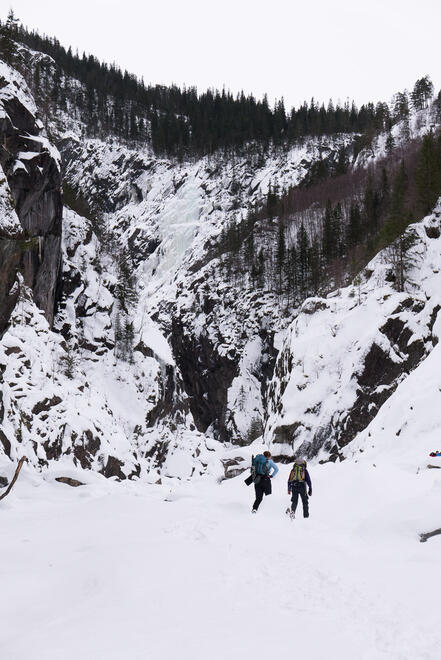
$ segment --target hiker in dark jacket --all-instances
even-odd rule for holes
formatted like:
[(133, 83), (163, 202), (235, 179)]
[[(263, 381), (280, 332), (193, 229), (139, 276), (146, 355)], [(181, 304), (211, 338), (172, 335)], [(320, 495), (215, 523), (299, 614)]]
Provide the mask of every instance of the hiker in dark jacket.
[(308, 495), (312, 497), (312, 483), (306, 465), (306, 460), (298, 459), (294, 464), (292, 469), (291, 469), (288, 481), (288, 495), (291, 495), (291, 508), (286, 511), (294, 518), (299, 496), (301, 497), (303, 506), (303, 518), (309, 518), (309, 508)]
[(272, 491), (271, 483), (271, 479), (277, 474), (279, 470), (275, 463), (271, 459), (271, 452), (265, 450), (265, 452), (254, 457), (252, 464), (255, 471), (255, 475), (254, 482), (256, 498), (252, 509), (252, 513), (256, 513), (263, 498), (263, 495), (270, 495)]

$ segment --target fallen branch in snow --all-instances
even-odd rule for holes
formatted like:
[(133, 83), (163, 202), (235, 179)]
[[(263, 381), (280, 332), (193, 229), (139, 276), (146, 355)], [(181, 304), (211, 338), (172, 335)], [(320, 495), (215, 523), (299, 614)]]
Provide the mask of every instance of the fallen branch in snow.
[(432, 537), (433, 536), (441, 534), (441, 528), (440, 528), (431, 532), (425, 533), (421, 533), (420, 536), (420, 542), (426, 542), (428, 538)]
[(9, 494), (13, 487), (18, 477), (23, 464), (27, 459), (26, 457), (22, 457), (19, 461), (13, 478), (11, 482), (8, 487), (4, 493), (0, 495), (0, 501), (4, 498)]

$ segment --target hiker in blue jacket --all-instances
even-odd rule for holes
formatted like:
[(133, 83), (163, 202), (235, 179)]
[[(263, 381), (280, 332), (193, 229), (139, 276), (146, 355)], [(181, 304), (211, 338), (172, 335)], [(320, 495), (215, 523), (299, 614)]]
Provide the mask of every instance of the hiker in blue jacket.
[(252, 513), (256, 513), (263, 498), (263, 495), (270, 495), (272, 491), (271, 483), (271, 479), (277, 474), (279, 470), (275, 463), (271, 459), (271, 452), (266, 451), (262, 454), (260, 454), (253, 458), (252, 465), (255, 472), (254, 485), (256, 498), (252, 509)]
[(308, 495), (312, 497), (312, 483), (306, 465), (306, 461), (302, 459), (297, 459), (292, 468), (288, 480), (288, 495), (291, 495), (291, 509), (288, 508), (286, 513), (294, 519), (299, 497), (301, 497), (303, 506), (303, 518), (309, 518), (309, 508)]

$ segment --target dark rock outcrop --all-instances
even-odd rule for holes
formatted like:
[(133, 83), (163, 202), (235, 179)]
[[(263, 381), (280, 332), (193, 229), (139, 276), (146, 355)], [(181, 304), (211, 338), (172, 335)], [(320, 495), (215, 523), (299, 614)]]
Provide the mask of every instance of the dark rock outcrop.
[(78, 487), (84, 485), (84, 483), (72, 478), (68, 477), (59, 477), (55, 478), (55, 481), (68, 485), (72, 487)]
[[(406, 321), (395, 315), (390, 317), (380, 329), (381, 333), (387, 337), (401, 359), (395, 360), (374, 342), (366, 355), (362, 372), (358, 376), (358, 382), (357, 399), (345, 418), (340, 420), (335, 438), (340, 447), (344, 446), (354, 439), (359, 432), (365, 429), (375, 416), (380, 408), (396, 389), (402, 378), (412, 372), (427, 354), (428, 349), (420, 338), (415, 339)], [(413, 307), (414, 311), (420, 311), (418, 307)], [(431, 335), (428, 339), (431, 348)]]
[(119, 480), (123, 480), (126, 479), (126, 475), (122, 471), (122, 467), (124, 467), (124, 463), (118, 459), (112, 456), (109, 456), (105, 466), (104, 467), (102, 473), (106, 478), (115, 477)]
[(75, 440), (73, 452), (75, 458), (83, 469), (90, 469), (93, 458), (99, 450), (101, 446), (101, 443), (98, 434), (94, 433), (90, 430), (86, 430), (80, 439)]
[(4, 238), (0, 237), (0, 337), (7, 326), (11, 313), (17, 301), (19, 293), (19, 289), (18, 285), (14, 286), (20, 263), (20, 257), (21, 253), (20, 248), (20, 234), (13, 238)]
[(246, 471), (249, 467), (241, 456), (221, 461), (224, 469), (224, 479), (228, 479), (233, 478), (241, 474)]
[(181, 373), (185, 390), (189, 398), (189, 404), (197, 429), (204, 434), (211, 425), (219, 440), (223, 441), (230, 440), (225, 423), (227, 404), (227, 393), (233, 379), (237, 374), (238, 368), (236, 362), (227, 355), (220, 355), (208, 337), (202, 332), (198, 337), (184, 328), (180, 319), (174, 318), (172, 325), (172, 331), (170, 341), (175, 359)]
[(61, 398), (55, 395), (50, 400), (48, 397), (34, 405), (32, 412), (35, 416), (42, 412), (47, 411), (51, 408), (61, 403)]
[(61, 176), (58, 164), (48, 142), (40, 136), (41, 129), (38, 121), (14, 94), (14, 87), (9, 84), (0, 96), (0, 107), (5, 113), (0, 122), (0, 161), (12, 195), (12, 202), (23, 230), (10, 237), (2, 237), (0, 241), (0, 333), (4, 330), (18, 295), (18, 287), (13, 288), (18, 269), (22, 270), (25, 284), (32, 288), (36, 304), (43, 310), (48, 321), (52, 326), (61, 271), (61, 241), (62, 221)]
[[(355, 397), (346, 409), (336, 406), (333, 413), (323, 412), (322, 402), (311, 398), (313, 404), (301, 411), (297, 420), (291, 417), (284, 424), (282, 398), (293, 371), (296, 367), (296, 357), (289, 346), (282, 351), (276, 365), (276, 379), (271, 383), (270, 398), (274, 414), (280, 416), (271, 431), (273, 453), (279, 461), (286, 462), (296, 455), (312, 458), (323, 449), (327, 452), (329, 460), (343, 460), (342, 449), (370, 424), (386, 401), (390, 398), (402, 381), (426, 358), (438, 341), (437, 335), (432, 330), (441, 307), (427, 299), (410, 296), (401, 300), (398, 305), (379, 325), (378, 332), (369, 346), (353, 344), (354, 359), (351, 383)], [(306, 379), (297, 383), (297, 390), (301, 391), (307, 387), (314, 387), (317, 381)], [(359, 360), (355, 355), (363, 348)], [(318, 311), (324, 308), (317, 306)]]
[(441, 233), (439, 227), (435, 226), (425, 226), (426, 236), (427, 234), (428, 238), (434, 239), (438, 239), (440, 237)]
[(5, 453), (9, 458), (11, 455), (11, 444), (9, 440), (2, 430), (0, 428), (0, 442), (2, 445)]

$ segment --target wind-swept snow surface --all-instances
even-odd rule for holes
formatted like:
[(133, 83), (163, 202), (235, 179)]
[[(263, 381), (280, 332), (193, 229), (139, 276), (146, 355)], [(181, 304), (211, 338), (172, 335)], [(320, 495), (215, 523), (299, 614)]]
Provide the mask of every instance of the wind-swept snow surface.
[[(88, 485), (73, 489), (52, 480), (60, 473), (49, 473), (43, 482), (26, 467), (12, 493), (0, 505), (2, 532), (0, 657), (9, 660), (118, 660), (173, 659), (212, 660), (284, 656), (300, 644), (303, 656), (313, 660), (327, 658), (345, 660), (434, 660), (439, 657), (439, 555), (441, 540), (438, 536), (423, 545), (418, 542), (417, 532), (439, 526), (440, 479), (438, 470), (426, 470), (422, 443), (419, 465), (404, 452), (400, 463), (388, 459), (387, 453), (374, 464), (363, 455), (358, 463), (353, 460), (310, 468), (314, 488), (309, 519), (296, 518), (292, 523), (285, 517), (287, 465), (273, 481), (274, 495), (264, 500), (257, 516), (251, 516), (252, 488), (246, 489), (242, 476), (219, 485), (208, 479), (177, 486), (148, 486), (136, 483), (115, 484), (89, 472)], [(84, 473), (72, 475), (84, 480)]]

